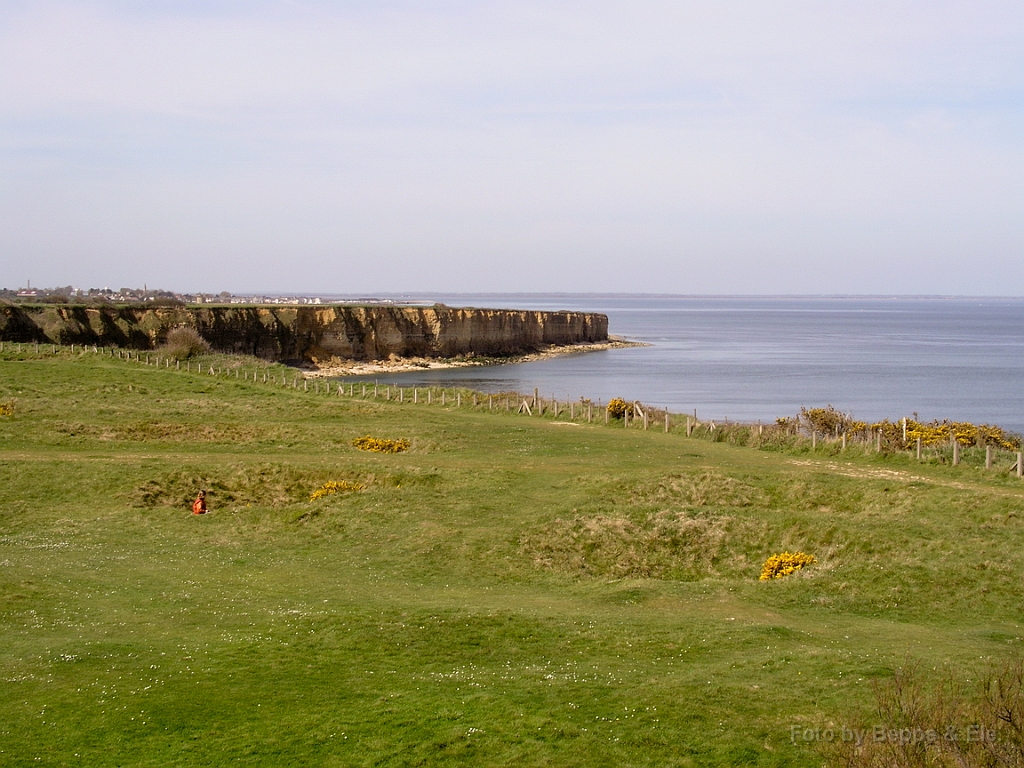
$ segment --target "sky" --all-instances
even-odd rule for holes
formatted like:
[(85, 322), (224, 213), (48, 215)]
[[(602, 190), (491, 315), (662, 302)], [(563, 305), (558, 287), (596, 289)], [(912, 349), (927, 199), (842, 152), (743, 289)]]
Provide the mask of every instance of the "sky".
[(1010, 2), (675, 0), (328, 2), (217, 1), (71, 2), (5, 0), (0, 5), (0, 286), (159, 287), (177, 291), (313, 293), (540, 291), (712, 294), (917, 294), (1024, 295), (1024, 6)]

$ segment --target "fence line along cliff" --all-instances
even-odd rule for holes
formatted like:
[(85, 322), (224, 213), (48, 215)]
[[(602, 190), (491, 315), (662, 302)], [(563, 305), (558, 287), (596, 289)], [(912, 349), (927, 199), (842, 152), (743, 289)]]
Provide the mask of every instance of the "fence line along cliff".
[(395, 355), (401, 357), (509, 356), (532, 352), (551, 346), (607, 341), (607, 316), (599, 313), (426, 307), (341, 306), (333, 307), (269, 307), (265, 306), (199, 307), (93, 307), (70, 305), (0, 305), (0, 340), (9, 341), (89, 344), (145, 349), (158, 348), (173, 327), (192, 326), (218, 351), (247, 354), (273, 360), (322, 361), (333, 359), (378, 360)]

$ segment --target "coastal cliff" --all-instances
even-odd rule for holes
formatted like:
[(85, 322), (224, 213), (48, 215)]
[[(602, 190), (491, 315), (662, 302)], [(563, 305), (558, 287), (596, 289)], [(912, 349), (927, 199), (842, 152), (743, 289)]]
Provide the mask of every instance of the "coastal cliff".
[(150, 349), (160, 346), (171, 329), (181, 326), (194, 327), (216, 350), (292, 362), (321, 362), (333, 359), (376, 360), (398, 357), (514, 356), (553, 346), (607, 341), (607, 316), (598, 313), (429, 307), (353, 306), (312, 307), (260, 306), (160, 307), (91, 307), (72, 305), (0, 305), (0, 341), (82, 344)]

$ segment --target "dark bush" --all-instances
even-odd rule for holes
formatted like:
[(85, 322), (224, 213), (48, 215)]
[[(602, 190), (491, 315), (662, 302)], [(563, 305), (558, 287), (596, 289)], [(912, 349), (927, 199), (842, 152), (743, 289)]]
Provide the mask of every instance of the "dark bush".
[(163, 352), (169, 357), (180, 360), (211, 352), (211, 348), (208, 342), (192, 327), (183, 326), (175, 328), (168, 332), (165, 342), (162, 348)]

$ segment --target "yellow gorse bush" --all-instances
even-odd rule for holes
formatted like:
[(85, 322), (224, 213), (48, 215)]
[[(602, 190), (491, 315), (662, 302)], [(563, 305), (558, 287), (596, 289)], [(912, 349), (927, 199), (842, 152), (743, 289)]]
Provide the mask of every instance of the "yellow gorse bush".
[(607, 409), (608, 414), (613, 418), (622, 418), (627, 414), (632, 414), (632, 406), (623, 399), (621, 398), (613, 398), (608, 402)]
[(764, 563), (760, 576), (760, 580), (768, 580), (787, 576), (804, 567), (818, 562), (814, 556), (801, 552), (791, 553), (787, 551), (770, 557)]
[(14, 415), (14, 406), (13, 402), (5, 402), (0, 404), (0, 417), (5, 417)]
[(310, 502), (340, 492), (350, 492), (362, 490), (366, 487), (361, 484), (342, 480), (343, 481), (328, 481), (315, 490), (310, 497)]
[(353, 440), (352, 445), (358, 449), (372, 452), (387, 453), (398, 453), (407, 450), (411, 445), (409, 440), (403, 438), (395, 440), (374, 437), (367, 435)]
[(1006, 450), (1020, 450), (1021, 438), (994, 425), (935, 420), (926, 423), (910, 418), (906, 418), (906, 430), (904, 434), (904, 419), (893, 421), (887, 419), (869, 425), (828, 405), (824, 408), (801, 408), (800, 414), (794, 419), (778, 419), (776, 423), (792, 432), (803, 425), (812, 430), (827, 434), (857, 436), (867, 438), (881, 433), (885, 445), (905, 450), (914, 445), (919, 437), (925, 446), (950, 444), (954, 434), (957, 441), (963, 448), (983, 444), (996, 446)]
[[(1006, 450), (1018, 450), (1021, 446), (1020, 438), (1005, 431), (1000, 427), (986, 424), (976, 425), (966, 422), (933, 421), (929, 423), (922, 423), (907, 419), (907, 444), (914, 443), (919, 436), (924, 445), (935, 445), (951, 442), (953, 434), (961, 447), (982, 444), (997, 446)], [(875, 429), (882, 429), (884, 434), (889, 431), (898, 432), (902, 439), (902, 423), (891, 424), (884, 422), (871, 426)]]

